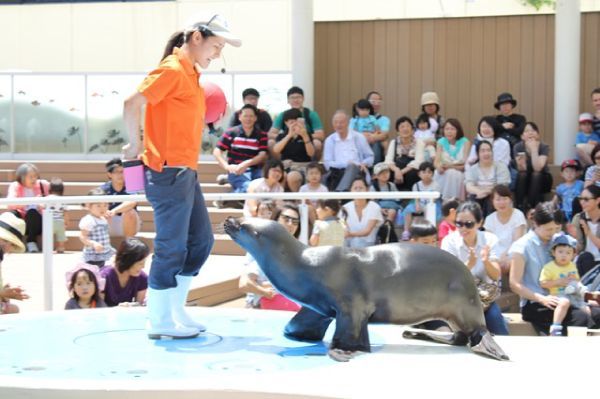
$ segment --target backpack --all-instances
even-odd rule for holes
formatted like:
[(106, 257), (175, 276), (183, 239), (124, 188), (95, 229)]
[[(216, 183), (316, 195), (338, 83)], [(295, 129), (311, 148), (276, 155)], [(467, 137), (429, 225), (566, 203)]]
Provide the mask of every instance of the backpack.
[(385, 220), (379, 228), (377, 232), (376, 239), (376, 245), (389, 243), (398, 242), (398, 238), (393, 224), (390, 220)]

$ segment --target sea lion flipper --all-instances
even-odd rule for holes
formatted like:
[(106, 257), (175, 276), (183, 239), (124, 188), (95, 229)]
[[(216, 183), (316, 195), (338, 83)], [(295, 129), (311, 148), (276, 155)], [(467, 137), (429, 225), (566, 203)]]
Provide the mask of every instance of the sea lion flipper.
[(403, 338), (408, 339), (416, 339), (436, 342), (450, 345), (459, 346), (465, 346), (468, 342), (467, 337), (464, 333), (460, 332), (446, 332), (416, 329), (408, 328), (403, 333)]
[(300, 341), (309, 342), (322, 341), (323, 338), (333, 318), (325, 316), (306, 307), (302, 307), (298, 313), (290, 320), (284, 329), (284, 334), (287, 338)]
[(368, 320), (371, 315), (364, 315), (360, 317), (356, 314), (341, 312), (336, 316), (336, 326), (333, 338), (330, 347), (333, 349), (340, 349), (345, 351), (358, 352), (356, 351), (371, 352), (368, 330)]
[(470, 344), (471, 346), (471, 350), (476, 353), (499, 360), (510, 360), (500, 347), (493, 339), (492, 335), (487, 331), (481, 333), (481, 338), (479, 342), (475, 345)]

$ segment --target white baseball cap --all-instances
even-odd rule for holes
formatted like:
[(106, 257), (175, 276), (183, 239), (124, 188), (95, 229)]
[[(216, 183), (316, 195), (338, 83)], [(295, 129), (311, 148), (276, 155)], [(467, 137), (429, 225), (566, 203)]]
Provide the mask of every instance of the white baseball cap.
[(241, 39), (231, 33), (229, 29), (227, 21), (223, 17), (218, 14), (214, 14), (211, 16), (199, 16), (191, 20), (186, 26), (186, 30), (194, 30), (201, 31), (205, 30), (210, 32), (217, 36), (224, 38), (227, 43), (235, 47), (240, 47), (242, 43)]

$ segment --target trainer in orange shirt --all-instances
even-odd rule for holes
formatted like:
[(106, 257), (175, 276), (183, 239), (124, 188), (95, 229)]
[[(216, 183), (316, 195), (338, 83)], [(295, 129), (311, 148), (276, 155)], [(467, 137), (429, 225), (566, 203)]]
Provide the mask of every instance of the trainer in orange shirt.
[(222, 50), (226, 43), (239, 47), (242, 42), (231, 34), (225, 20), (217, 14), (210, 18), (202, 19), (177, 32), (169, 39), (160, 65), (146, 77), (135, 93), (125, 101), (124, 118), (130, 141), (123, 149), (125, 159), (133, 159), (140, 156), (140, 118), (142, 107), (146, 105), (142, 159), (145, 165), (145, 190), (147, 198), (153, 207), (156, 230), (154, 253), (149, 279), (147, 307), (149, 315), (148, 335), (152, 340), (164, 337), (179, 338), (191, 338), (206, 330), (204, 326), (190, 318), (184, 309), (190, 284), (208, 257), (214, 242), (211, 225), (203, 196), (198, 183), (196, 169), (204, 125), (205, 105), (204, 91), (199, 83), (200, 68), (207, 68), (212, 60), (219, 58)]

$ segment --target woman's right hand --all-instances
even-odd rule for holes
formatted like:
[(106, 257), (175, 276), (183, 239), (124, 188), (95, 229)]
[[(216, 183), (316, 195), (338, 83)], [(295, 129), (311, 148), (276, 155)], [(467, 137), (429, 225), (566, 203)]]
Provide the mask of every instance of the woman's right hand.
[(559, 298), (555, 296), (551, 295), (545, 295), (547, 296), (543, 296), (539, 302), (544, 306), (550, 309), (555, 309), (559, 302)]
[(1, 291), (2, 291), (2, 295), (3, 297), (17, 300), (22, 300), (29, 299), (29, 297), (21, 287), (12, 287), (8, 284), (7, 283)]
[(139, 150), (136, 146), (131, 143), (128, 143), (122, 147), (122, 150), (123, 158), (127, 160), (133, 159), (137, 159), (139, 155)]
[(103, 245), (97, 242), (94, 242), (93, 245), (94, 251), (98, 253), (99, 253), (103, 252), (104, 248)]

